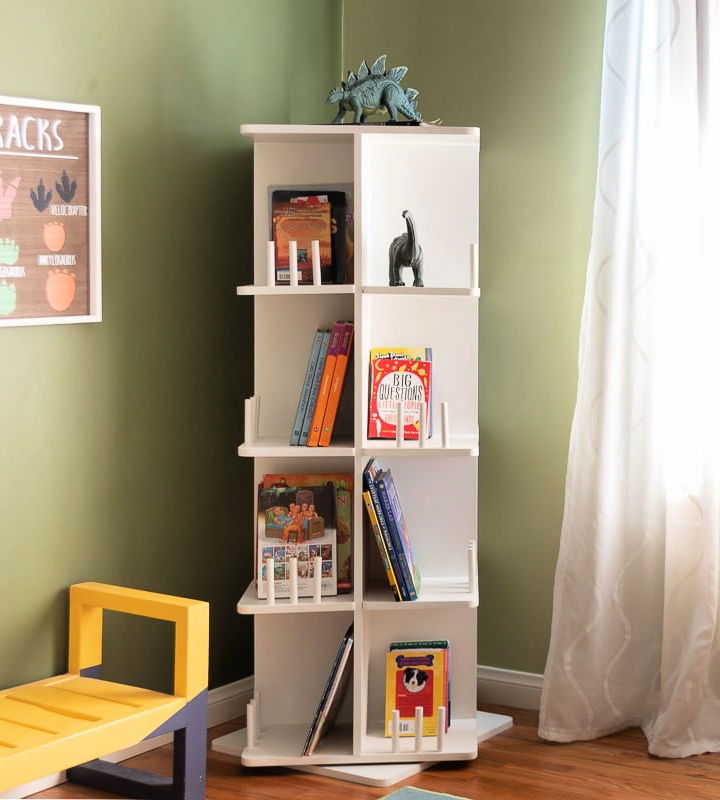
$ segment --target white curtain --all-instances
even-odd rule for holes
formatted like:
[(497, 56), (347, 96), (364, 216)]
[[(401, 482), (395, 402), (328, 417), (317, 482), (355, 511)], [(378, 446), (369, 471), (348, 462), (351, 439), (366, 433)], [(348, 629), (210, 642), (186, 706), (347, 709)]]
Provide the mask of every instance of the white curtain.
[(552, 632), (541, 705), (539, 735), (554, 741), (590, 739), (631, 726), (641, 726), (654, 755), (676, 757), (720, 749), (720, 317), (720, 9), (718, 0), (608, 0), (604, 49), (599, 156), (593, 228), (581, 329), (578, 397), (571, 434), (564, 515), (555, 584)]

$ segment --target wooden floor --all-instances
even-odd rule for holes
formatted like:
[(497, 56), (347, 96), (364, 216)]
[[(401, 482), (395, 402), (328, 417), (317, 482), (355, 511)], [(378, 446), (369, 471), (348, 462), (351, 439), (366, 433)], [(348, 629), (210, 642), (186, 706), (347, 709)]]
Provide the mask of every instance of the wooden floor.
[[(648, 757), (643, 733), (635, 730), (591, 742), (552, 746), (537, 737), (537, 713), (497, 707), (486, 707), (488, 711), (511, 714), (515, 720), (514, 728), (481, 745), (478, 760), (439, 765), (389, 789), (376, 789), (282, 769), (249, 769), (241, 767), (234, 759), (209, 751), (207, 800), (370, 800), (381, 797), (402, 785), (412, 785), (433, 791), (449, 793), (476, 800), (632, 800), (718, 800), (720, 796), (720, 754), (699, 756), (681, 760), (664, 760)], [(127, 764), (165, 774), (170, 774), (172, 754), (170, 745), (130, 759)], [(71, 784), (64, 784), (34, 796), (40, 798), (109, 798), (114, 796)], [(210, 739), (240, 727), (239, 723), (229, 723), (209, 731)]]

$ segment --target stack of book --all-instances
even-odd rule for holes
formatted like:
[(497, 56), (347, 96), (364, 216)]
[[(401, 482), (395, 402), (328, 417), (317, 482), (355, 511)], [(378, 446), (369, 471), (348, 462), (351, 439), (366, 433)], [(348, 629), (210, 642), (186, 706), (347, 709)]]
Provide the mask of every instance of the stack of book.
[(350, 625), (338, 649), (327, 680), (323, 689), (303, 750), (303, 755), (312, 755), (318, 743), (331, 729), (335, 721), (352, 672), (352, 662), (350, 658), (354, 639), (353, 625)]
[(320, 329), (315, 332), (297, 407), (296, 415), (290, 440), (290, 445), (329, 446), (332, 438), (339, 405), (348, 370), (348, 365), (352, 349), (354, 327), (352, 322), (334, 322), (331, 330)]
[(445, 707), (445, 733), (450, 726), (450, 646), (448, 640), (433, 640), (429, 641), (395, 642), (389, 646), (386, 661), (385, 736), (392, 736), (391, 720), (393, 710), (399, 710), (399, 736), (411, 736), (415, 735), (415, 709), (420, 706), (423, 710), (422, 736), (434, 736), (438, 734), (439, 707)]
[(275, 242), (275, 278), (278, 285), (290, 284), (289, 251), (289, 241), (296, 241), (299, 284), (313, 284), (311, 244), (313, 240), (319, 241), (321, 277), (323, 284), (341, 284), (352, 282), (353, 236), (352, 188), (346, 185), (339, 185), (333, 188), (290, 187), (286, 188), (270, 187), (271, 236)]
[(390, 469), (382, 470), (375, 459), (370, 459), (363, 473), (364, 492), (363, 498), (369, 520), (387, 576), (388, 581), (396, 601), (411, 601), (417, 599), (421, 588), (421, 577), (414, 554), (396, 487)]

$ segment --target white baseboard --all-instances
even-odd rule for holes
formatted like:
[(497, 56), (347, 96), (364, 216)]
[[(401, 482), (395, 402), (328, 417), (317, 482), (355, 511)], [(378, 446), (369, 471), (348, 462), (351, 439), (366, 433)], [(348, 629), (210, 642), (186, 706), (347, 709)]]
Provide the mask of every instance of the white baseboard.
[(479, 702), (510, 706), (517, 708), (532, 710), (539, 710), (543, 676), (538, 674), (478, 665), (477, 670), (477, 694)]
[[(543, 675), (477, 665), (477, 694), (479, 702), (533, 710), (539, 709)], [(211, 690), (208, 694), (208, 727), (213, 727), (245, 715), (246, 704), (252, 697), (254, 677), (249, 676), (240, 680)], [(66, 780), (65, 772), (53, 774), (0, 794), (0, 800), (16, 800), (53, 787)], [(143, 753), (172, 741), (172, 735), (168, 734), (148, 740), (105, 757), (107, 761), (118, 762)]]
[[(212, 727), (245, 715), (246, 704), (252, 697), (254, 678), (250, 676), (245, 678), (209, 691), (208, 696), (208, 727)], [(0, 792), (0, 800), (16, 800), (46, 790), (66, 781), (65, 772), (59, 772), (4, 792)], [(161, 746), (172, 741), (172, 734), (166, 734), (149, 740), (145, 740), (135, 745), (104, 757), (103, 759), (114, 763), (122, 761)]]

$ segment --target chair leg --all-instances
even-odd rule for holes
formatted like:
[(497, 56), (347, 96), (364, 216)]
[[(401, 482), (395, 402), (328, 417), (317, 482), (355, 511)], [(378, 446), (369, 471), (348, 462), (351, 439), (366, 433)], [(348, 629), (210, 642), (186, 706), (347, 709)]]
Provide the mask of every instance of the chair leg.
[(174, 733), (173, 782), (174, 800), (205, 800), (207, 741), (207, 697), (205, 692), (189, 703), (186, 710), (186, 726)]

